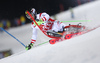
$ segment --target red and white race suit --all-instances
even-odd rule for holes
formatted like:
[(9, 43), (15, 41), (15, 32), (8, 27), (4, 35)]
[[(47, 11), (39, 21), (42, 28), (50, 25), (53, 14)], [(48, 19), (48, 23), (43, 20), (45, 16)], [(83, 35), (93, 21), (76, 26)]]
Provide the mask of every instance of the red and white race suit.
[[(50, 16), (46, 13), (41, 13), (36, 15), (36, 19), (40, 20), (41, 18), (45, 23), (40, 25), (40, 27), (41, 27), (43, 32), (47, 32), (48, 30), (52, 30), (57, 31), (55, 32), (62, 31), (63, 30), (62, 26), (65, 26), (63, 23), (56, 20), (50, 18)], [(33, 30), (33, 34), (31, 39), (31, 43), (32, 43), (36, 42), (37, 34), (37, 29), (39, 29), (38, 26), (34, 25), (34, 21), (33, 21), (31, 26)]]

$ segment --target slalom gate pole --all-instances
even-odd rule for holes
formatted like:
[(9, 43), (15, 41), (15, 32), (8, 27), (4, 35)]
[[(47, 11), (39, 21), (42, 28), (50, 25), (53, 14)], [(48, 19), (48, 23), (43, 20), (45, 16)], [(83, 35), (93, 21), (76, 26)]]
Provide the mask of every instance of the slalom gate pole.
[(21, 44), (25, 47), (26, 47), (24, 44), (11, 34), (2, 28), (0, 26), (1, 31), (2, 30), (15, 39)]

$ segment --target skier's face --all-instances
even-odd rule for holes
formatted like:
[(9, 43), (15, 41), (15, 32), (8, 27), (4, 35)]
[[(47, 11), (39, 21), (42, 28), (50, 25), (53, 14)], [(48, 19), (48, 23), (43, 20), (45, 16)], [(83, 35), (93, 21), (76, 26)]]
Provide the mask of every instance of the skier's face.
[(35, 15), (31, 12), (32, 17), (35, 18)]

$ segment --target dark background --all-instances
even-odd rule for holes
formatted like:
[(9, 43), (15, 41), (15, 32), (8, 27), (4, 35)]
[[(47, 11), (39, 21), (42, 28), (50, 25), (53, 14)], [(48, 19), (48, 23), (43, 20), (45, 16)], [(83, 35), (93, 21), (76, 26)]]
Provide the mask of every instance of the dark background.
[(91, 0), (8, 0), (6, 1), (4, 0), (0, 2), (0, 20), (3, 19), (10, 19), (8, 20), (13, 19), (22, 15), (26, 15), (24, 14), (25, 12), (25, 10), (30, 10), (31, 8), (35, 8), (36, 9), (38, 13), (45, 12), (46, 12), (50, 15), (56, 14), (57, 13), (61, 11), (60, 4), (62, 4), (64, 9), (63, 10), (63, 11), (68, 9), (70, 7), (74, 7), (78, 5), (79, 5), (79, 1), (81, 1), (81, 4), (85, 3), (89, 1), (93, 1)]

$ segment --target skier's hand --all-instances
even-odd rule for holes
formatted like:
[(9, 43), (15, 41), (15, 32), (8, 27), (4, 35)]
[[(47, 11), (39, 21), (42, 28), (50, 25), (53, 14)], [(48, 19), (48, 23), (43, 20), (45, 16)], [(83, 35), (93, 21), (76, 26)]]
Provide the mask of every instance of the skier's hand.
[(28, 46), (27, 45), (25, 49), (28, 50), (32, 48), (34, 43), (30, 43)]
[(44, 20), (40, 19), (41, 22), (44, 22), (42, 21)]
[[(43, 25), (45, 22), (41, 19), (36, 21), (38, 25), (42, 25), (41, 24)], [(36, 25), (36, 23), (33, 24)]]

